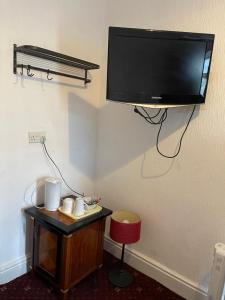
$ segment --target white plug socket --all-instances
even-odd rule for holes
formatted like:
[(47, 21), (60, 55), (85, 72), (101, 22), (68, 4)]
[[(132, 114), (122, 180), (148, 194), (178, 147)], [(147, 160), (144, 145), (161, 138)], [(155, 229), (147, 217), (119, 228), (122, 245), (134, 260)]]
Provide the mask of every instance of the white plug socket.
[(28, 139), (29, 143), (42, 143), (43, 141), (43, 137), (45, 141), (46, 139), (46, 132), (28, 132)]

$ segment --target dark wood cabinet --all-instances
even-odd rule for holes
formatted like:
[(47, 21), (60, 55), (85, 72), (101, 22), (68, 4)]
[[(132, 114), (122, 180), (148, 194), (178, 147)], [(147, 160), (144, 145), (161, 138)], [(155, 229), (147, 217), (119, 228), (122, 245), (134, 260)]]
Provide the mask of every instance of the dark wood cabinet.
[(26, 209), (26, 213), (33, 219), (33, 248), (32, 269), (51, 282), (61, 294), (62, 298), (66, 299), (69, 289), (92, 272), (102, 265), (103, 251), (103, 243), (105, 227), (105, 218), (113, 212), (109, 209), (103, 208), (101, 212), (85, 218), (80, 221), (76, 221), (58, 212), (50, 212), (44, 209), (38, 209), (33, 207)]
[(55, 278), (56, 276), (57, 256), (57, 252), (58, 246), (57, 248), (59, 238), (56, 233), (54, 233), (50, 231), (44, 227), (40, 225), (38, 225), (38, 231), (37, 235), (38, 245), (35, 249), (36, 260), (35, 261), (35, 265), (39, 267), (46, 272), (52, 277)]

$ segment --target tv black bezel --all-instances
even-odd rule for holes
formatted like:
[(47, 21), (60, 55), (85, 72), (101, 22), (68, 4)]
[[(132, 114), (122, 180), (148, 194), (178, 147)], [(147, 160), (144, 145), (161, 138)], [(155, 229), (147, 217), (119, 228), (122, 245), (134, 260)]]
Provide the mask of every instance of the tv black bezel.
[[(109, 27), (108, 42), (108, 54), (107, 77), (107, 99), (118, 102), (123, 102), (133, 104), (142, 105), (175, 105), (177, 106), (182, 105), (197, 104), (201, 104), (205, 103), (210, 71), (212, 56), (213, 47), (215, 35), (213, 34), (198, 33), (188, 32), (170, 31), (146, 29), (129, 28), (119, 27)], [(202, 41), (206, 42), (206, 47), (205, 56), (208, 51), (211, 51), (210, 59), (209, 64), (208, 71), (205, 77), (206, 79), (206, 85), (203, 96), (200, 93), (197, 95), (160, 95), (160, 98), (156, 98), (152, 95), (147, 99), (147, 97), (142, 95), (139, 93), (125, 93), (121, 91), (112, 91), (110, 88), (109, 71), (108, 73), (110, 62), (110, 44), (114, 36), (121, 35), (127, 37), (140, 37), (149, 38), (181, 40)]]

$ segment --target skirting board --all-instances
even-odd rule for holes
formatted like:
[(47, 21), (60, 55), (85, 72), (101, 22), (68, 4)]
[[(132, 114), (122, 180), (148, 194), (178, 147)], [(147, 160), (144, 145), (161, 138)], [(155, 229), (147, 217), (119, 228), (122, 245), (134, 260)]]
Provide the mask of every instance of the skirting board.
[(30, 258), (29, 256), (23, 256), (16, 259), (10, 261), (1, 265), (0, 266), (0, 284), (4, 284), (26, 273), (27, 273), (29, 264)]
[[(152, 278), (177, 294), (189, 300), (207, 300), (207, 293), (204, 289), (199, 287), (198, 284), (181, 275), (152, 259), (146, 256), (135, 250), (130, 250), (127, 248), (125, 248), (125, 262), (137, 270)], [(119, 259), (121, 256), (121, 246), (114, 242), (109, 238), (105, 237), (104, 245), (104, 249)]]

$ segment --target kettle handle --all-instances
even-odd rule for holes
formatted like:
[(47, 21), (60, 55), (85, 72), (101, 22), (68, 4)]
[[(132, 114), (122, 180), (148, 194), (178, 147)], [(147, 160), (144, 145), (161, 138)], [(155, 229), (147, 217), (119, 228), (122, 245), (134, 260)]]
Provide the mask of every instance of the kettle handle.
[(39, 182), (33, 190), (31, 194), (31, 204), (35, 207), (39, 209), (42, 209), (46, 207), (44, 206), (38, 206), (34, 203), (33, 199), (34, 193), (36, 190), (36, 194), (41, 184), (42, 182), (43, 184), (43, 180), (40, 180)]

